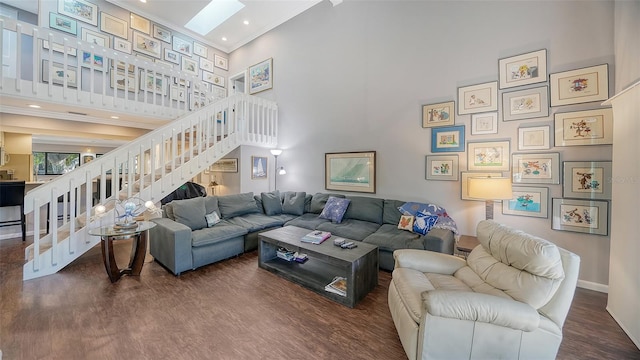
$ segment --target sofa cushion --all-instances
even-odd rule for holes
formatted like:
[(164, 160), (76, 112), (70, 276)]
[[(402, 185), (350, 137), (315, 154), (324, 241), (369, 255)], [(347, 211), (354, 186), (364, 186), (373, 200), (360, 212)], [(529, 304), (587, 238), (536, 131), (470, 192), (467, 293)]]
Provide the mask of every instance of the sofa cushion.
[(269, 216), (281, 214), (283, 211), (283, 207), (282, 203), (281, 196), (278, 190), (268, 193), (264, 192), (261, 193), (261, 198), (262, 206), (264, 210), (264, 214)]
[(397, 225), (387, 224), (383, 224), (378, 230), (364, 239), (363, 242), (378, 246), (382, 250), (391, 252), (398, 249), (424, 249), (424, 243), (423, 238), (418, 234), (397, 229)]
[(205, 218), (206, 212), (205, 205), (205, 201), (203, 197), (196, 197), (191, 199), (179, 200), (175, 200), (171, 202), (175, 221), (183, 224), (194, 230), (198, 230), (207, 227), (207, 222)]
[(381, 225), (383, 218), (383, 212), (384, 200), (370, 197), (352, 196), (348, 196), (350, 203), (345, 214), (345, 219), (353, 219), (371, 222)]
[(311, 211), (311, 203), (313, 196), (312, 194), (307, 194), (305, 197), (304, 213), (312, 212)]
[(205, 208), (206, 214), (209, 214), (215, 211), (219, 215), (220, 215), (220, 211), (218, 205), (218, 197), (216, 196), (206, 196), (205, 198), (204, 196), (205, 204)]
[(170, 219), (175, 221), (175, 218), (173, 210), (173, 206), (171, 202), (162, 206), (163, 212), (163, 216)]
[(341, 223), (348, 207), (350, 203), (350, 199), (343, 198), (339, 198), (331, 196), (327, 201), (322, 212), (319, 217), (323, 218), (328, 219), (335, 223)]
[(304, 212), (305, 206), (306, 192), (285, 192), (283, 201), (282, 206), (282, 213), (301, 216)]
[(281, 226), (283, 225), (283, 221), (276, 217), (272, 217), (261, 214), (248, 214), (244, 215), (238, 216), (225, 220), (230, 223), (244, 228), (249, 232), (254, 232), (273, 227)]
[(415, 217), (413, 227), (413, 231), (422, 235), (426, 235), (436, 223), (438, 220), (438, 215), (427, 215), (423, 213), (418, 213)]
[(319, 214), (323, 211), (325, 205), (330, 196), (339, 198), (343, 198), (346, 196), (339, 194), (315, 193), (312, 198), (310, 205), (309, 212)]
[(413, 232), (414, 216), (408, 215), (402, 215), (399, 222), (398, 223), (398, 229), (403, 230), (405, 230)]
[(212, 227), (208, 228), (192, 231), (192, 247), (198, 247), (220, 242), (235, 238), (247, 234), (247, 230), (246, 229), (223, 220)]
[(362, 241), (368, 236), (376, 232), (380, 225), (374, 223), (352, 219), (347, 219), (339, 223), (326, 222), (317, 226), (316, 230), (326, 231), (330, 232), (334, 235), (347, 238), (353, 240)]
[(262, 210), (258, 208), (252, 192), (222, 196), (218, 197), (218, 204), (222, 218), (227, 219), (237, 216), (254, 213), (262, 213)]
[(405, 203), (404, 201), (394, 200), (385, 199), (383, 207), (383, 224), (398, 224), (400, 219), (401, 215), (404, 215), (397, 209)]
[(329, 220), (320, 218), (318, 214), (312, 213), (305, 213), (303, 215), (286, 222), (284, 226), (295, 226), (307, 229), (314, 230), (321, 224), (326, 223), (331, 221)]

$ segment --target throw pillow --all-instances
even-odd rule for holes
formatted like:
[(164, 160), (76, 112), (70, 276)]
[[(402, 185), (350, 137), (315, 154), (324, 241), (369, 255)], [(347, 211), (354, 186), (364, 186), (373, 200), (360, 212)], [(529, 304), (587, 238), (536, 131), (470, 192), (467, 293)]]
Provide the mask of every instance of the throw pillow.
[(414, 216), (408, 215), (402, 215), (398, 224), (398, 229), (404, 230), (413, 231), (414, 220)]
[(263, 211), (258, 207), (254, 198), (253, 192), (244, 193), (231, 195), (227, 195), (218, 197), (218, 205), (221, 217), (225, 219), (252, 213), (262, 213)]
[(279, 191), (275, 190), (276, 191), (267, 193), (263, 192), (261, 194), (262, 206), (264, 210), (265, 215), (271, 216), (280, 214), (283, 212), (283, 208)]
[(205, 214), (205, 218), (207, 222), (207, 227), (211, 227), (221, 221), (221, 220), (217, 212), (215, 211), (213, 211), (213, 212), (206, 215)]
[(319, 217), (321, 218), (328, 219), (335, 223), (341, 223), (344, 215), (351, 200), (344, 198), (339, 198), (330, 196), (327, 201), (322, 212)]
[(286, 192), (284, 195), (284, 201), (282, 205), (282, 213), (300, 216), (303, 215), (305, 206), (306, 192)]
[(205, 201), (203, 197), (197, 197), (195, 198), (180, 200), (175, 200), (171, 202), (173, 209), (175, 220), (176, 221), (185, 225), (194, 230), (198, 230), (206, 227), (207, 223), (205, 217), (206, 213), (205, 206)]
[(416, 216), (420, 212), (424, 212), (428, 211), (432, 214), (436, 214), (437, 212), (444, 211), (444, 209), (436, 205), (432, 204), (413, 202), (407, 202), (402, 205), (397, 209), (404, 215), (411, 215)]
[(436, 223), (438, 220), (438, 215), (429, 215), (422, 213), (418, 213), (415, 217), (413, 227), (413, 231), (422, 235), (426, 235)]

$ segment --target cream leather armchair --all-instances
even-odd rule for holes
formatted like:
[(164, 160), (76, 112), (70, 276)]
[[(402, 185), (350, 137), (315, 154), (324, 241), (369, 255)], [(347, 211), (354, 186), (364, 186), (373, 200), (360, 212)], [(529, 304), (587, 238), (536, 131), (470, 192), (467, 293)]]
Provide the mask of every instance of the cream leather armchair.
[(390, 311), (408, 359), (554, 359), (562, 339), (562, 328), (572, 301), (578, 277), (580, 257), (548, 241), (502, 225), (492, 221), (481, 221), (477, 227), (477, 236), (480, 243), (469, 255), (467, 260), (449, 255), (421, 250), (398, 250), (394, 251), (395, 265), (388, 295)]

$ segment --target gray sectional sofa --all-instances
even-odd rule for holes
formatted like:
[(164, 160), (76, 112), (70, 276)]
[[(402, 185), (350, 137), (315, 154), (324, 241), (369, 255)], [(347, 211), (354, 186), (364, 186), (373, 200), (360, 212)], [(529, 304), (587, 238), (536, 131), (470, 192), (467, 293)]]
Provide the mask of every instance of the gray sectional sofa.
[[(258, 195), (247, 193), (234, 195), (201, 197), (183, 200), (175, 200), (163, 206), (163, 218), (151, 219), (158, 225), (150, 230), (150, 252), (156, 260), (176, 275), (209, 264), (257, 249), (259, 233), (274, 228), (292, 225), (313, 230), (329, 231), (334, 235), (368, 243), (379, 246), (379, 268), (391, 271), (394, 267), (393, 251), (397, 249), (421, 249), (452, 254), (454, 246), (454, 234), (450, 229), (432, 228), (425, 236), (412, 232), (398, 229), (398, 223), (402, 214), (398, 209), (405, 201), (382, 199), (363, 196), (345, 196), (340, 194), (317, 193), (312, 195), (301, 192), (271, 192)], [(338, 223), (319, 217), (330, 196), (349, 199), (350, 202), (342, 221)], [(219, 222), (215, 223), (215, 216), (208, 224), (206, 215), (215, 212), (220, 216)]]

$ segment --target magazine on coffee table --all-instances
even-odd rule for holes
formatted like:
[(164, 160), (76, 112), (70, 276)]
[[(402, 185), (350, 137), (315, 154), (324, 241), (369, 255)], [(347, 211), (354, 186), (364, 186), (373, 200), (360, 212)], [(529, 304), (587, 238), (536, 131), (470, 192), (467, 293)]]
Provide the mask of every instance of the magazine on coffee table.
[(346, 296), (347, 286), (347, 280), (346, 278), (337, 276), (327, 285), (325, 287), (325, 291), (331, 292), (342, 296)]
[(317, 231), (313, 231), (306, 235), (301, 238), (301, 241), (304, 242), (315, 244), (319, 244), (321, 243), (330, 237), (331, 237), (331, 233), (329, 232), (323, 231), (319, 231), (315, 230)]

